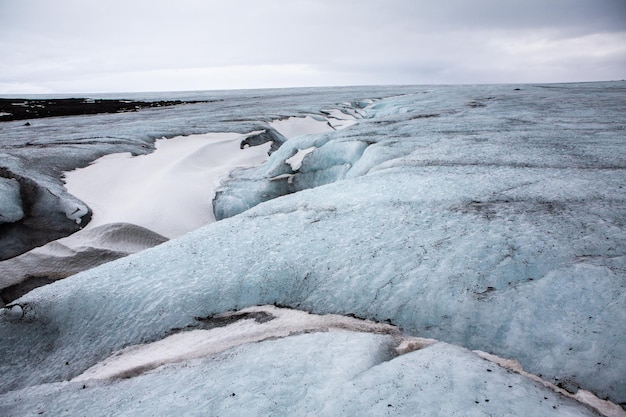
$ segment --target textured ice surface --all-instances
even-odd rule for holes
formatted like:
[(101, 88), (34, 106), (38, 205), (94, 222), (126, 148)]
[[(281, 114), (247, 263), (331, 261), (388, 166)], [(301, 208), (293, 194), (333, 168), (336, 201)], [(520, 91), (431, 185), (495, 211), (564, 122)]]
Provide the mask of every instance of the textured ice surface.
[(22, 207), (22, 201), (19, 192), (19, 183), (14, 179), (0, 177), (0, 223), (11, 223), (20, 220), (24, 215)]
[(194, 360), (181, 365), (172, 365), (132, 378), (107, 382), (89, 381), (53, 383), (0, 395), (0, 410), (5, 415), (35, 415), (39, 413), (54, 415), (174, 415), (319, 415), (334, 416), (357, 415), (470, 416), (496, 415), (501, 416), (594, 416), (598, 415), (568, 398), (563, 397), (530, 380), (500, 368), (463, 349), (441, 343), (397, 357), (393, 353), (393, 341), (390, 336), (337, 331), (306, 334), (241, 346), (207, 358)]
[[(7, 393), (3, 402), (18, 411), (22, 404), (86, 404), (79, 385), (65, 383), (125, 347), (162, 340), (175, 330), (197, 324), (196, 318), (271, 303), (318, 313), (348, 314), (394, 323), (410, 335), (434, 338), (519, 361), (525, 369), (575, 393), (579, 387), (618, 403), (626, 403), (625, 325), (626, 211), (624, 133), (626, 105), (623, 83), (523, 86), (437, 87), (374, 102), (362, 120), (346, 129), (290, 139), (259, 168), (234, 172), (220, 194), (225, 219), (157, 247), (37, 289), (18, 300), (20, 312), (8, 308), (0, 319), (1, 390)], [(332, 398), (310, 403), (348, 414), (379, 407), (391, 412), (398, 405), (402, 414), (414, 415), (414, 408), (441, 407), (429, 415), (480, 415), (482, 408), (522, 402), (532, 413), (489, 407), (487, 415), (568, 413), (568, 405), (555, 403), (534, 385), (517, 392), (501, 381), (499, 371), (477, 367), (474, 356), (458, 348), (428, 348), (340, 375), (344, 368), (336, 365), (311, 374), (299, 353), (321, 365), (314, 352), (322, 351), (349, 366), (358, 366), (359, 350), (349, 343), (351, 355), (334, 353), (335, 334), (313, 334), (243, 346), (206, 360), (207, 369), (182, 363), (113, 384), (94, 384), (104, 398), (123, 398), (119, 404), (140, 407), (131, 397), (174, 408), (177, 398), (202, 398), (221, 415), (233, 398), (240, 413), (253, 400), (262, 414), (272, 411), (308, 410), (307, 398)], [(257, 395), (261, 378), (284, 364), (301, 385), (279, 379), (267, 396)], [(302, 150), (314, 147), (296, 171), (286, 161)], [(168, 397), (171, 381), (180, 381), (180, 397)], [(436, 375), (406, 369), (424, 369), (431, 363)], [(502, 403), (491, 399), (491, 387), (502, 395)], [(377, 348), (368, 344), (365, 355), (376, 356)], [(444, 392), (468, 389), (451, 399)]]

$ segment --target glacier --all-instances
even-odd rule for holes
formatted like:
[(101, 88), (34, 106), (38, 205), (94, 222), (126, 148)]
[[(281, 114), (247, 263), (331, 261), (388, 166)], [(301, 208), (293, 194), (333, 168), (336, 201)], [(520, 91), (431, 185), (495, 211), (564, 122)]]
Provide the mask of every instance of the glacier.
[[(1, 411), (5, 415), (64, 414), (85, 410), (94, 415), (174, 413), (221, 415), (270, 414), (523, 415), (598, 415), (592, 409), (535, 381), (484, 359), (475, 350), (518, 361), (525, 370), (570, 393), (589, 391), (618, 405), (603, 415), (623, 415), (626, 402), (625, 327), (626, 214), (624, 132), (626, 108), (626, 85), (622, 82), (556, 85), (395, 87), (285, 92), (273, 97), (265, 115), (255, 104), (262, 92), (223, 99), (238, 110), (214, 125), (212, 131), (243, 133), (281, 129), (274, 121), (297, 115), (304, 124), (331, 118), (338, 124), (286, 139), (260, 166), (236, 169), (220, 185), (213, 202), (215, 222), (154, 247), (36, 289), (7, 305), (0, 316)], [(321, 315), (336, 315), (393, 325), (396, 330), (383, 332), (364, 325), (346, 330), (323, 325), (174, 361), (166, 360), (153, 368), (132, 371), (126, 378), (89, 379), (79, 376), (126, 352), (196, 331), (205, 322), (230, 312), (266, 305)], [(146, 111), (169, 115), (170, 123), (157, 134), (168, 136), (206, 132), (198, 113), (210, 103)], [(399, 354), (399, 339), (416, 337), (435, 340), (416, 350)], [(121, 125), (132, 140), (142, 124), (141, 112), (131, 115), (133, 127)], [(20, 219), (13, 185), (1, 189), (13, 198), (5, 210)], [(114, 148), (108, 143), (89, 149), (91, 161)], [(238, 322), (227, 333), (245, 332), (256, 324)], [(73, 166), (65, 159), (64, 170), (85, 165), (87, 150)], [(191, 124), (204, 132), (180, 131)], [(264, 318), (279, 314), (268, 306)], [(48, 171), (48, 182), (60, 185)]]

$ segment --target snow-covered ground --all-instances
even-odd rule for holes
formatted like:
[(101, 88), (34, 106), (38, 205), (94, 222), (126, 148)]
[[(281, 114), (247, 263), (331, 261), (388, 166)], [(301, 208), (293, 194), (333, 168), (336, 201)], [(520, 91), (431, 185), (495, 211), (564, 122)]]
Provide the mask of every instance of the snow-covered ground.
[(242, 152), (239, 145), (243, 137), (237, 134), (211, 134), (156, 140), (154, 153), (132, 157), (131, 153), (113, 154), (102, 157), (89, 166), (65, 173), (65, 182), (67, 190), (87, 204), (93, 212), (91, 220), (86, 229), (112, 223), (129, 223), (141, 226), (169, 238), (174, 238), (214, 221), (211, 202), (220, 180), (235, 168), (258, 165), (266, 160), (270, 144), (249, 148)]
[[(253, 132), (273, 128), (289, 136), (288, 116), (307, 130), (290, 138), (260, 166), (233, 170), (217, 189), (213, 208), (218, 221), (154, 247), (34, 290), (3, 309), (0, 319), (0, 393), (0, 415), (155, 415), (466, 415), (625, 415), (623, 408), (601, 400), (626, 404), (625, 325), (626, 216), (625, 83), (536, 86), (459, 86), (380, 90), (362, 88), (359, 99), (344, 97), (331, 104), (309, 91), (295, 90), (289, 102), (282, 94), (263, 117), (257, 116), (259, 91), (247, 103), (237, 92), (231, 99), (238, 110), (218, 123), (221, 131)], [(171, 111), (172, 125), (197, 123), (197, 106)], [(306, 97), (309, 114), (292, 110)], [(343, 115), (365, 117), (340, 126)], [(142, 205), (125, 212), (144, 211)], [(5, 191), (15, 194), (13, 182)]]

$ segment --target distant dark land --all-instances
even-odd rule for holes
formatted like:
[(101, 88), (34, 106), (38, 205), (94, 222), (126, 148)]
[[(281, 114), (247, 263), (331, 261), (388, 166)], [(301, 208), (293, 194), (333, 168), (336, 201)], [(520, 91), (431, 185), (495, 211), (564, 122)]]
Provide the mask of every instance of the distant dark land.
[(24, 120), (51, 117), (125, 112), (136, 111), (148, 108), (171, 106), (185, 104), (201, 103), (205, 101), (182, 101), (178, 100), (166, 101), (140, 101), (117, 99), (98, 99), (76, 98), (54, 99), (14, 99), (0, 98), (0, 121)]

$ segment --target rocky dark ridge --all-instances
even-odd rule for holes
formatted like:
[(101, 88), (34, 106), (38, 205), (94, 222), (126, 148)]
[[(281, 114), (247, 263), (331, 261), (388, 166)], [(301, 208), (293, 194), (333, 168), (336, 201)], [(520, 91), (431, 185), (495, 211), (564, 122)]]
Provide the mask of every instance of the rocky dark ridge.
[(176, 105), (202, 103), (208, 101), (184, 101), (178, 100), (156, 101), (140, 101), (117, 99), (99, 99), (77, 98), (53, 99), (14, 99), (0, 98), (0, 121), (22, 120), (51, 117), (109, 113), (130, 112), (148, 108), (172, 106)]

